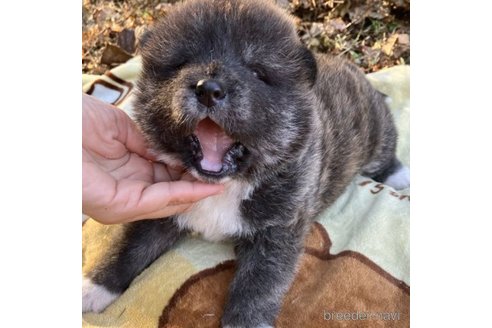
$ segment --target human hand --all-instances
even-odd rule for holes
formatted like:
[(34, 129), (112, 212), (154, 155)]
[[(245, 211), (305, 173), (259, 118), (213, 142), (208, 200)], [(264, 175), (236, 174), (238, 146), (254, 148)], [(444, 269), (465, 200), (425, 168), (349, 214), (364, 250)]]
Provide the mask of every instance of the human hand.
[(172, 168), (160, 163), (151, 162), (152, 156), (148, 151), (145, 140), (133, 121), (121, 110), (83, 93), (83, 107), (82, 111), (83, 129), (82, 135), (83, 201), (83, 213), (102, 223), (109, 224), (127, 222), (143, 219), (161, 218), (185, 211), (190, 206), (197, 201), (223, 191), (223, 186), (198, 182), (178, 168)]

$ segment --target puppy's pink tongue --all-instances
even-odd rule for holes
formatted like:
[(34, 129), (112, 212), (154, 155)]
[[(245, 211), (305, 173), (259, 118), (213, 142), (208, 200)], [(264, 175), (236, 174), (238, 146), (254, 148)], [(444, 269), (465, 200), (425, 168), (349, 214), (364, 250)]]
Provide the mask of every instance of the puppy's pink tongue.
[(200, 163), (203, 170), (215, 172), (220, 172), (222, 168), (223, 157), (230, 148), (234, 142), (230, 137), (226, 135), (224, 130), (210, 119), (207, 118), (199, 122), (194, 133), (199, 140), (202, 148), (203, 158)]

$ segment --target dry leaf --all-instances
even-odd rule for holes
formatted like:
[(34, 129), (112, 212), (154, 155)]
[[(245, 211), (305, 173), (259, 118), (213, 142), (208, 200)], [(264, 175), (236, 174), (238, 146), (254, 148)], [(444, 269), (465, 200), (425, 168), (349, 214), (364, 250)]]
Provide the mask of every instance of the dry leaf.
[(324, 30), (324, 27), (322, 23), (313, 23), (310, 28), (309, 33), (311, 37), (315, 37), (319, 35), (321, 35)]
[(336, 30), (341, 31), (345, 29), (346, 27), (346, 23), (340, 18), (335, 18), (337, 19), (332, 19), (328, 21), (329, 25), (336, 29)]
[(372, 50), (380, 50), (382, 47), (382, 42), (379, 40), (375, 41), (375, 42), (372, 47)]
[(117, 36), (117, 43), (120, 48), (124, 50), (129, 54), (134, 53), (136, 44), (135, 30), (131, 29), (123, 29)]
[(102, 27), (106, 21), (108, 19), (115, 16), (115, 12), (110, 8), (102, 8), (104, 9), (99, 9), (93, 14), (96, 24)]
[(396, 42), (398, 38), (398, 35), (396, 34), (391, 35), (382, 46), (381, 48), (384, 53), (389, 56), (391, 56), (393, 52), (393, 47)]
[(123, 31), (123, 27), (122, 26), (118, 24), (113, 22), (111, 26), (111, 30), (118, 33), (122, 31)]
[(123, 63), (133, 57), (122, 49), (117, 46), (113, 45), (109, 44), (111, 45), (107, 45), (103, 52), (101, 60), (101, 63), (104, 64), (108, 65), (117, 64)]
[(337, 19), (332, 19), (326, 20), (325, 24), (324, 24), (327, 35), (332, 35), (338, 32), (345, 30), (346, 26), (345, 22), (340, 18), (335, 18)]
[(134, 17), (130, 17), (126, 19), (124, 23), (125, 28), (134, 28), (135, 26), (135, 19)]

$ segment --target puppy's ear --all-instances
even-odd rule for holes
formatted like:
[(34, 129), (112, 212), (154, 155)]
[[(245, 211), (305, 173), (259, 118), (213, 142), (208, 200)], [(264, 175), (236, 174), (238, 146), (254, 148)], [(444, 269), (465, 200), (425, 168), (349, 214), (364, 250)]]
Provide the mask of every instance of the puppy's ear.
[(311, 86), (313, 86), (316, 80), (317, 72), (317, 65), (316, 60), (314, 56), (310, 50), (306, 47), (305, 46), (301, 46), (299, 51), (300, 57), (301, 62), (303, 63), (305, 72), (306, 72), (306, 76), (311, 84)]

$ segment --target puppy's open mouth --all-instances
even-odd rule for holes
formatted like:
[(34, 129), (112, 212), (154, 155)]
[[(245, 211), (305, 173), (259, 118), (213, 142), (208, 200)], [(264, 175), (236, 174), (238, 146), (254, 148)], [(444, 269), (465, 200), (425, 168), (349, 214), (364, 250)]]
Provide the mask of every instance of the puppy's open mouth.
[(240, 168), (242, 162), (247, 154), (247, 150), (240, 142), (234, 141), (231, 137), (227, 135), (223, 128), (209, 118), (205, 118), (198, 123), (192, 136), (192, 152), (194, 165), (200, 173), (214, 177), (222, 177), (236, 173)]

